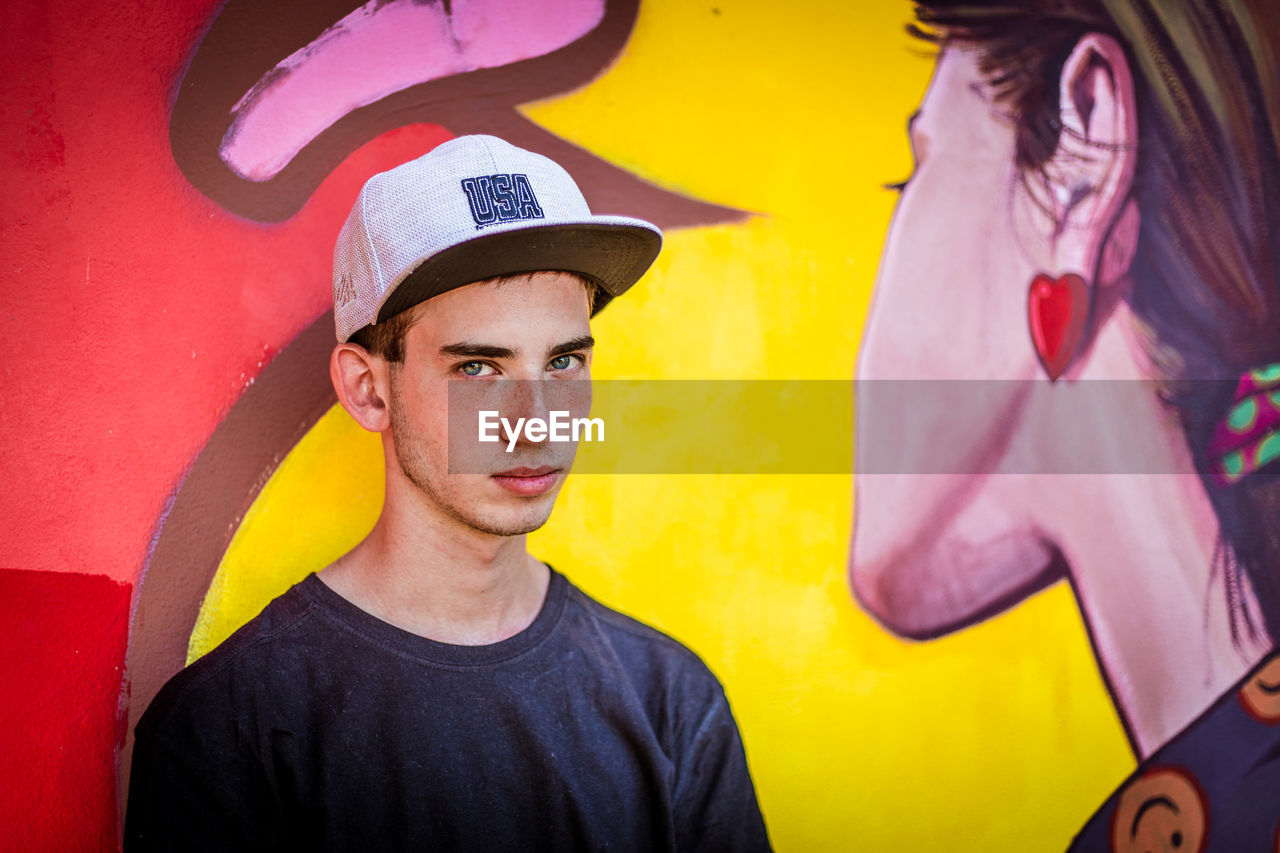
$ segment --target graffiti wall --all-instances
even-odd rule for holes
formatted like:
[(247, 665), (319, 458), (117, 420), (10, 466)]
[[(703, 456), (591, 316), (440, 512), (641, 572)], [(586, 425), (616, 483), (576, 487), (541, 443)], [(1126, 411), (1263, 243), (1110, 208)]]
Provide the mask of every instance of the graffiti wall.
[[(1118, 85), (1146, 71), (1115, 39), (1071, 55), (1079, 30), (1044, 48), (1059, 64), (1038, 73), (1076, 107), (1073, 139), (1100, 139), (1110, 158), (1031, 156), (1004, 93), (989, 89), (972, 54), (909, 36), (910, 4), (651, 0), (218, 2), (102, 4), (20, 2), (0, 10), (4, 59), (2, 169), (0, 339), (4, 341), (0, 676), (9, 684), (0, 714), (0, 815), (13, 850), (116, 849), (132, 727), (164, 679), (213, 646), (293, 583), (340, 555), (370, 530), (381, 504), (381, 447), (337, 407), (328, 376), (332, 243), (364, 179), (462, 133), (492, 133), (558, 160), (575, 176), (594, 210), (646, 217), (667, 230), (665, 250), (644, 281), (595, 320), (597, 379), (1009, 380), (976, 404), (916, 406), (857, 397), (859, 470), (899, 451), (866, 436), (943, 433), (961, 456), (1008, 449), (1004, 426), (1053, 414), (1026, 408), (1028, 383), (1058, 388), (1085, 378), (1158, 378), (1135, 327), (1183, 342), (1163, 311), (1183, 291), (1119, 287), (1161, 265), (1151, 214), (1134, 198), (1136, 128), (1160, 93)], [(737, 716), (773, 844), (779, 849), (1063, 849), (1118, 788), (1139, 790), (1104, 813), (1137, 813), (1149, 797), (1196, 790), (1203, 780), (1144, 775), (1144, 763), (1220, 696), (1231, 696), (1271, 646), (1265, 631), (1236, 633), (1236, 618), (1266, 625), (1252, 592), (1264, 573), (1210, 572), (1223, 505), (1196, 476), (1197, 460), (1173, 454), (1155, 492), (1132, 485), (1151, 470), (1107, 470), (1128, 485), (1097, 491), (1074, 474), (1015, 470), (1002, 479), (964, 456), (963, 471), (938, 472), (907, 453), (890, 474), (580, 475), (569, 479), (550, 524), (531, 537), (531, 549), (601, 601), (653, 624), (695, 649), (723, 681)], [(1276, 361), (1276, 286), (1252, 263), (1256, 317), (1214, 333), (1264, 342), (1200, 374), (1215, 380)], [(1265, 728), (1277, 719), (1264, 677), (1242, 707)], [(1272, 86), (1239, 92), (1279, 114)], [(1201, 558), (1169, 584), (1172, 552)], [(1241, 202), (1265, 223), (1274, 198)], [(1212, 335), (1181, 353), (1215, 352)], [(1048, 162), (1043, 185), (1020, 178)], [(1117, 581), (1113, 566), (1149, 564)], [(1166, 423), (1150, 399), (1144, 424)], [(1054, 230), (1070, 214), (1074, 243)]]

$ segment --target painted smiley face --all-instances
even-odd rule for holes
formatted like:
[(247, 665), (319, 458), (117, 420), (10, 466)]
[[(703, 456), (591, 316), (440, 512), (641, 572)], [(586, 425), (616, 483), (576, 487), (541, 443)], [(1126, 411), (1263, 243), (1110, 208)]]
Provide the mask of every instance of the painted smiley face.
[(1121, 793), (1112, 825), (1112, 849), (1118, 853), (1201, 853), (1205, 848), (1208, 832), (1208, 808), (1203, 795), (1189, 773), (1179, 768), (1165, 767), (1150, 770), (1128, 784)]
[(1280, 655), (1275, 655), (1268, 660), (1245, 684), (1240, 690), (1239, 699), (1244, 708), (1254, 719), (1267, 724), (1280, 724)]

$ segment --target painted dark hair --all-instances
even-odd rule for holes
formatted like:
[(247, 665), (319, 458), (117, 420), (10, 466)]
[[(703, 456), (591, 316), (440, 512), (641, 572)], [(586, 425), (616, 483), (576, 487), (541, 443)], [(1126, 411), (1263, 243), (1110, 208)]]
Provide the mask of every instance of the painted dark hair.
[(1229, 407), (1237, 378), (1244, 370), (1280, 360), (1280, 2), (1267, 0), (936, 0), (917, 3), (913, 34), (944, 47), (953, 41), (978, 48), (980, 69), (1017, 123), (1016, 159), (1025, 179), (1041, 179), (1060, 138), (1058, 82), (1065, 61), (1081, 37), (1094, 32), (1113, 36), (1124, 48), (1134, 81), (1138, 115), (1138, 157), (1133, 189), (1141, 214), (1141, 228), (1127, 301), (1146, 332), (1147, 349), (1161, 376), (1166, 400), (1176, 411), (1220, 524), (1219, 563), (1231, 603), (1233, 635), (1257, 629), (1241, 604), (1241, 575), (1250, 579), (1271, 637), (1280, 639), (1280, 477), (1273, 466), (1224, 489), (1207, 477), (1206, 450), (1212, 429)]

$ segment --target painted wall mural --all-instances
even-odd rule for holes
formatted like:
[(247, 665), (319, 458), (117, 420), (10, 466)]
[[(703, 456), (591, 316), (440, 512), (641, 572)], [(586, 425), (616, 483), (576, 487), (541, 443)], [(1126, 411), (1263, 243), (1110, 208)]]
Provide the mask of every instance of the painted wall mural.
[(1274, 636), (1280, 635), (1280, 478), (1269, 463), (1280, 457), (1280, 269), (1272, 236), (1280, 222), (1280, 93), (1277, 83), (1280, 19), (1271, 3), (1068, 3), (1025, 7), (945, 2), (919, 4), (920, 36), (942, 48), (930, 85), (908, 126), (916, 161), (895, 214), (859, 359), (859, 449), (849, 577), (862, 604), (893, 631), (920, 640), (947, 634), (1004, 611), (1051, 584), (1070, 583), (1118, 714), (1141, 765), (1089, 821), (1073, 850), (1267, 850), (1280, 841), (1280, 701)]
[[(0, 43), (9, 68), (0, 98), (9, 133), (0, 141), (3, 375), (4, 531), (0, 553), (0, 774), (4, 850), (115, 850), (131, 727), (165, 677), (224, 638), (285, 587), (344, 551), (371, 527), (382, 500), (378, 443), (336, 408), (325, 368), (332, 340), (328, 276), (334, 238), (363, 180), (460, 133), (491, 132), (565, 163), (597, 211), (642, 215), (667, 229), (666, 250), (641, 284), (594, 322), (598, 378), (990, 380), (987, 394), (926, 400), (912, 429), (946, 428), (964, 471), (926, 474), (904, 437), (903, 393), (858, 401), (858, 466), (896, 456), (899, 473), (867, 475), (584, 475), (570, 478), (553, 521), (531, 538), (531, 549), (606, 603), (645, 619), (695, 648), (723, 680), (739, 721), (772, 838), (778, 849), (1064, 849), (1100, 806), (1139, 835), (1169, 828), (1138, 820), (1161, 795), (1209, 816), (1178, 831), (1219, 826), (1217, 790), (1196, 774), (1180, 732), (1221, 695), (1235, 704), (1200, 728), (1202, 745), (1274, 725), (1274, 668), (1258, 670), (1275, 617), (1265, 571), (1213, 562), (1215, 519), (1242, 517), (1195, 473), (1205, 458), (1162, 460), (1174, 473), (1067, 477), (1032, 471), (988, 477), (984, 468), (1037, 455), (992, 429), (1056, 416), (1049, 396), (1092, 376), (1147, 378), (1122, 357), (1151, 343), (1122, 331), (1133, 316), (1214, 381), (1198, 433), (1207, 449), (1218, 415), (1273, 391), (1265, 369), (1236, 401), (1239, 371), (1280, 359), (1268, 235), (1279, 177), (1263, 116), (1278, 116), (1275, 68), (1236, 89), (1213, 89), (1227, 72), (1209, 62), (1199, 95), (1143, 89), (1146, 67), (1108, 41), (1072, 54), (1080, 35), (1029, 18), (1054, 66), (1019, 79), (1059, 79), (1079, 125), (1048, 135), (1021, 127), (968, 52), (933, 52), (905, 31), (911, 4), (645, 0), (221, 2), (102, 4), (21, 2), (0, 6)], [(1195, 106), (1175, 113), (1220, 129), (1211, 138), (1238, 153), (1203, 185), (1261, 175), (1233, 209), (1198, 194), (1186, 222), (1205, 226), (1184, 254), (1230, 266), (1244, 287), (1220, 326), (1179, 325), (1208, 290), (1123, 285), (1172, 277), (1162, 230), (1183, 209), (1133, 190), (1177, 158), (1147, 158), (1130, 136), (1180, 96)], [(1161, 49), (1273, 61), (1280, 20), (1259, 5), (1251, 27), (1217, 33), (1206, 20), (1143, 19), (1184, 36)], [(1220, 454), (1255, 449), (1267, 426), (1242, 411)], [(1153, 397), (1128, 422), (1179, 446)], [(1053, 158), (1054, 142), (1100, 135), (1102, 156)], [(911, 173), (900, 199), (882, 187)]]

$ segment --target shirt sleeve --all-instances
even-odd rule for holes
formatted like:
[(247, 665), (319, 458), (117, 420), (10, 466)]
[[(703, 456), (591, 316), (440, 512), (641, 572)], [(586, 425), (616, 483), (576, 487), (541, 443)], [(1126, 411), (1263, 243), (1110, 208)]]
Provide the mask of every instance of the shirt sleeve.
[(676, 796), (677, 846), (679, 850), (702, 851), (770, 851), (771, 847), (746, 761), (744, 749), (737, 726), (722, 690), (716, 683), (714, 698), (695, 730), (691, 742), (677, 761)]
[(177, 747), (140, 733), (134, 745), (125, 823), (124, 853), (148, 853), (152, 851), (252, 851), (272, 849), (273, 841), (257, 814), (252, 778), (245, 771), (245, 763), (231, 755), (201, 755), (199, 732), (192, 739), (192, 749)]

